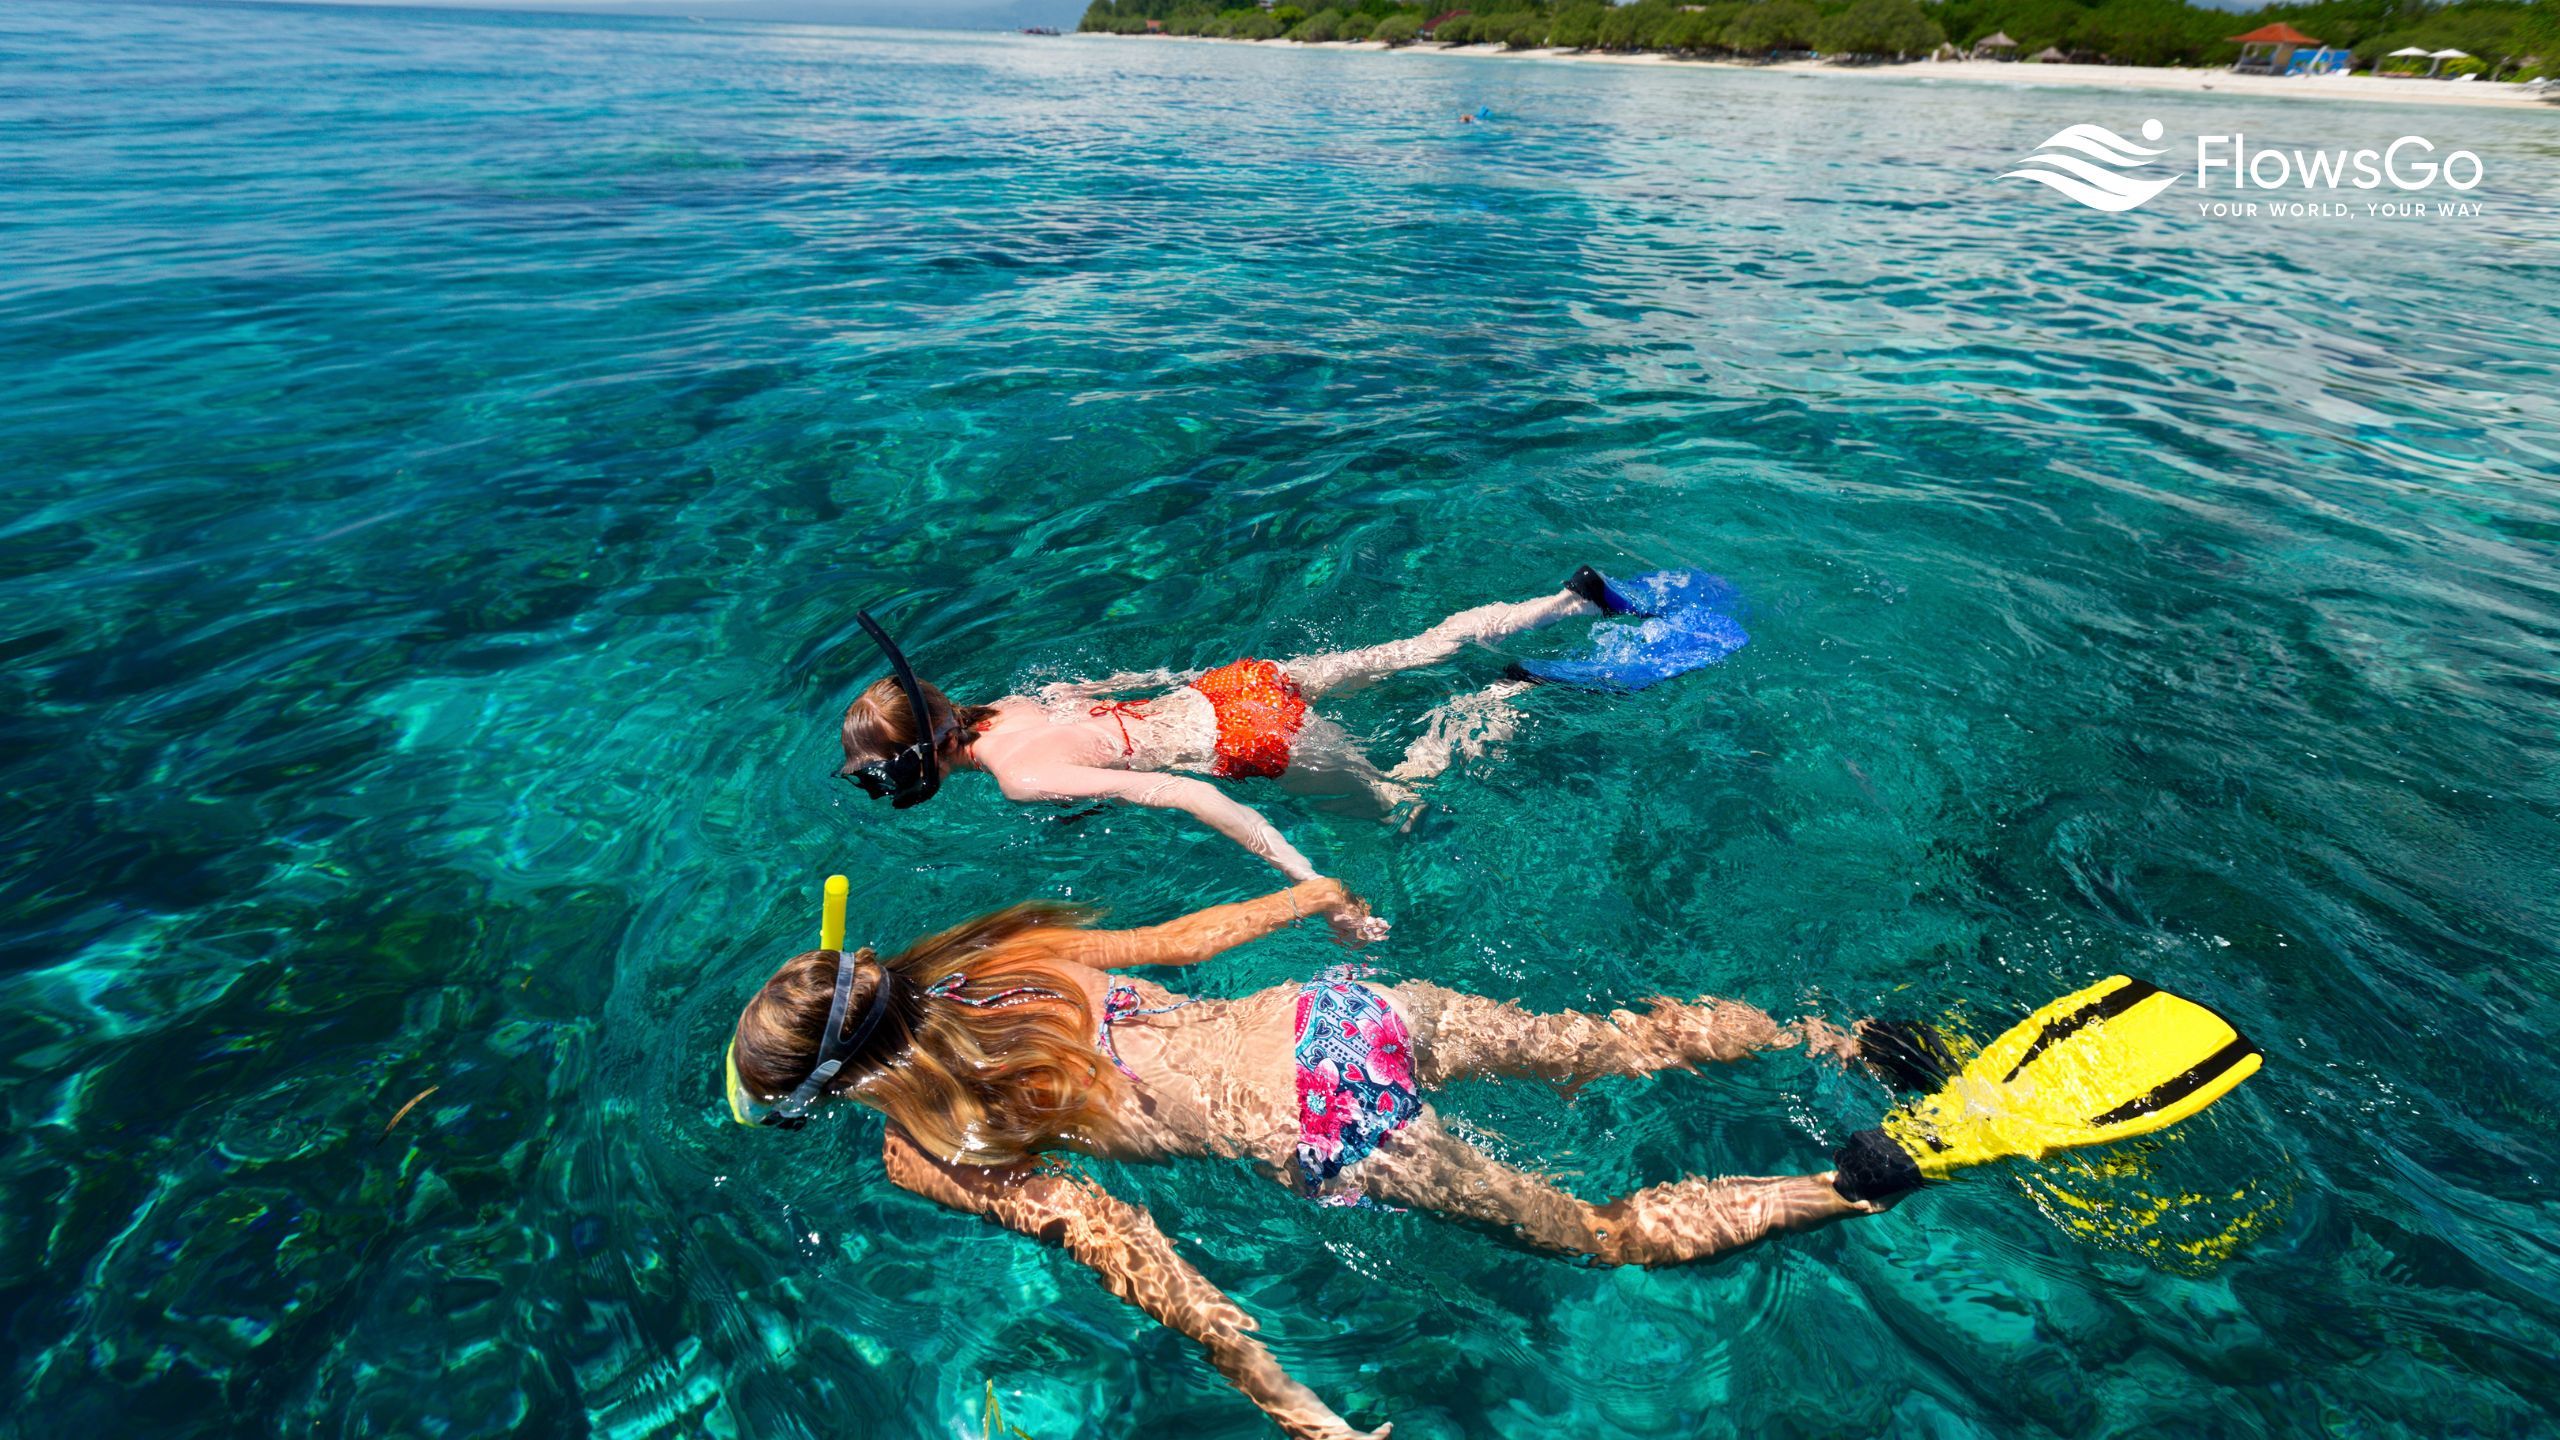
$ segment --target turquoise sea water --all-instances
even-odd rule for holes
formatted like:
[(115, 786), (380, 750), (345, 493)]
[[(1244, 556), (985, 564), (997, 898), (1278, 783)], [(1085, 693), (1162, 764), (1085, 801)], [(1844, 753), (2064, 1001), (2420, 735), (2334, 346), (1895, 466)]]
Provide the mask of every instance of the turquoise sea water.
[[(1574, 564), (1706, 566), (1751, 597), (1754, 644), (1725, 666), (1623, 702), (1545, 690), (1505, 751), (1450, 776), (1413, 834), (1261, 788), (1250, 797), (1397, 922), (1381, 967), (1554, 1007), (1721, 991), (1786, 1012), (1959, 1011), (1985, 1027), (2119, 969), (2209, 1000), (2266, 1047), (2265, 1073), (2098, 1194), (2195, 1193), (2158, 1237), (2245, 1232), (2219, 1265), (2063, 1228), (2022, 1177), (1992, 1175), (1708, 1269), (1606, 1273), (1542, 1259), (1429, 1217), (1321, 1210), (1223, 1167), (1100, 1168), (1256, 1314), (1285, 1362), (1356, 1421), (1449, 1436), (2529, 1436), (2554, 1426), (2560, 875), (2560, 115), (2267, 103), (1209, 46), (394, 12), (32, 4), (0, 8), (0, 693), (5, 693), (0, 1296), (12, 1436), (978, 1436), (989, 1384), (1033, 1437), (1270, 1434), (1197, 1356), (1049, 1252), (890, 1191), (859, 1116), (783, 1137), (721, 1120), (716, 1046), (750, 986), (810, 937), (820, 876), (855, 877), (855, 933), (890, 942), (1013, 899), (1072, 895), (1142, 923), (1270, 883), (1238, 850), (1174, 820), (1005, 808), (977, 781), (896, 819), (826, 778), (846, 691), (878, 672), (851, 610), (889, 600), (919, 662), (958, 692), (1391, 638), (1469, 604), (1549, 591)], [(2055, 129), (2152, 117), (2304, 148), (2374, 145), (2413, 130), (2485, 157), (2476, 221), (2207, 223), (2179, 205), (2103, 217), (1996, 174)], [(1493, 1148), (1600, 1196), (1687, 1172), (1801, 1170), (1886, 1104), (1874, 1083), (1781, 1059), (1580, 1092), (1477, 1085), (1439, 1097)], [(1360, 696), (1342, 718), (1388, 757), (1434, 697), (1500, 671), (1484, 653)], [(1306, 974), (1337, 952), (1292, 933), (1193, 977), (1228, 994)]]

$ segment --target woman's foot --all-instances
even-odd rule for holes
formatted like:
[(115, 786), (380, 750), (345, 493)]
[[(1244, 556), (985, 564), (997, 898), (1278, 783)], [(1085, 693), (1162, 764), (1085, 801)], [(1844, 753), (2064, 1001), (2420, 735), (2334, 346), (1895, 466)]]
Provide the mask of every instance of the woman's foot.
[(1639, 613), (1635, 602), (1615, 587), (1598, 571), (1586, 564), (1579, 567), (1569, 578), (1563, 588), (1610, 615)]
[(1801, 1038), (1805, 1049), (1813, 1056), (1835, 1058), (1847, 1063), (1862, 1059), (1860, 1040), (1856, 1035), (1815, 1017), (1801, 1018), (1790, 1030)]
[(1884, 1209), (1923, 1185), (1924, 1178), (1912, 1156), (1880, 1128), (1852, 1133), (1847, 1144), (1833, 1154), (1837, 1168), (1828, 1179), (1839, 1197), (1872, 1213)]

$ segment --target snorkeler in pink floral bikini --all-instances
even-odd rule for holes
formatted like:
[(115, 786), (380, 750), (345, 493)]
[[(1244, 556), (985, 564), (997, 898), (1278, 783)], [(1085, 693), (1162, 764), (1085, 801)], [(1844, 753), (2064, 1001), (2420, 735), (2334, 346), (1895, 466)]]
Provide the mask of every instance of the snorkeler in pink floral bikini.
[(1293, 881), (1315, 877), (1315, 867), (1262, 816), (1200, 777), (1278, 779), (1300, 790), (1365, 792), (1384, 809), (1414, 802), (1411, 784), (1439, 774), (1464, 748), (1509, 734), (1509, 701), (1531, 682), (1511, 678), (1443, 707), (1398, 767), (1381, 772), (1312, 704), (1391, 674), (1447, 660), (1469, 643), (1484, 644), (1565, 619), (1630, 612), (1634, 606), (1605, 579), (1586, 565), (1556, 594), (1525, 602), (1482, 606), (1452, 616), (1415, 637), (1363, 649), (1279, 661), (1246, 658), (1208, 671), (1144, 700), (1110, 700), (1114, 694), (1184, 678), (1164, 670), (1046, 688), (1035, 697), (1007, 697), (988, 705), (959, 706), (915, 673), (889, 637), (866, 613), (860, 621), (892, 661), (895, 673), (870, 685), (843, 715), (841, 775), (903, 810), (933, 796), (945, 770), (983, 769), (1013, 801), (1061, 804), (1106, 800), (1184, 811), (1268, 861)]
[(1772, 1235), (1881, 1211), (1922, 1180), (1907, 1158), (1872, 1174), (1844, 1150), (1841, 1171), (1769, 1178), (1681, 1179), (1598, 1205), (1497, 1160), (1441, 1124), (1424, 1092), (1464, 1077), (1531, 1076), (1561, 1083), (1682, 1068), (1798, 1045), (1820, 1055), (1861, 1056), (1861, 1042), (1815, 1019), (1786, 1026), (1735, 1001), (1655, 999), (1647, 1013), (1542, 1013), (1420, 982), (1379, 985), (1346, 972), (1228, 1000), (1184, 996), (1112, 970), (1193, 964), (1306, 917), (1342, 918), (1359, 907), (1337, 882), (1313, 878), (1276, 894), (1132, 931), (1093, 930), (1086, 914), (1058, 906), (1020, 905), (925, 938), (892, 956), (828, 948), (794, 956), (749, 1001), (732, 1035), (725, 1088), (738, 1121), (798, 1129), (825, 1099), (850, 1098), (885, 1114), (884, 1166), (897, 1185), (1063, 1247), (1115, 1293), (1204, 1345), (1214, 1365), (1293, 1438), (1344, 1440), (1359, 1434), (1254, 1339), (1255, 1321), (1184, 1259), (1148, 1215), (1042, 1154), (1067, 1150), (1125, 1161), (1204, 1157), (1243, 1160), (1319, 1203), (1403, 1205), (1499, 1228), (1540, 1249), (1612, 1264), (1664, 1265), (1716, 1258)]

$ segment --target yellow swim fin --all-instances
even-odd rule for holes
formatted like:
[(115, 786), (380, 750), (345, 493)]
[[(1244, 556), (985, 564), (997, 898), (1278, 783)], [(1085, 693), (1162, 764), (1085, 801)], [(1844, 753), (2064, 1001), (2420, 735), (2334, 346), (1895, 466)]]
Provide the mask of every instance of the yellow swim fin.
[(1859, 1132), (1838, 1155), (1840, 1193), (1852, 1199), (1884, 1198), (1968, 1166), (2009, 1158), (2037, 1159), (2058, 1150), (2122, 1140), (2164, 1128), (2202, 1110), (2261, 1068), (2261, 1052), (2229, 1023), (2205, 1007), (2142, 981), (2116, 976), (2047, 1005), (1987, 1046), (1938, 1092), (1894, 1111), (1879, 1130)]

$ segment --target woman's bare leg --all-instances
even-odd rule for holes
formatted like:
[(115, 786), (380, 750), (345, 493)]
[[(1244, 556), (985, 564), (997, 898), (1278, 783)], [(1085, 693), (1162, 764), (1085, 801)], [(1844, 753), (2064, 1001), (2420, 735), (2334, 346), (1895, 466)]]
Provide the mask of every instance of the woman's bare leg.
[(1283, 788), (1295, 794), (1359, 796), (1373, 805), (1379, 815), (1389, 815), (1418, 798), (1413, 791), (1378, 768), (1336, 723), (1311, 713), (1293, 741), (1289, 767), (1279, 779)]
[(1521, 715), (1509, 702), (1535, 685), (1531, 680), (1504, 680), (1477, 692), (1446, 701), (1425, 715), (1423, 733), (1410, 744), (1402, 761), (1385, 775), (1394, 782), (1409, 783), (1436, 777), (1459, 757), (1478, 758), (1487, 746), (1508, 740), (1516, 732)]
[(1282, 668), (1309, 698), (1351, 689), (1399, 671), (1445, 662), (1468, 643), (1487, 643), (1567, 618), (1599, 616), (1600, 608), (1567, 589), (1535, 600), (1480, 606), (1451, 616), (1419, 635), (1362, 649), (1314, 655), (1284, 662)]
[(1425, 1209), (1504, 1229), (1543, 1249), (1592, 1256), (1606, 1264), (1667, 1265), (1721, 1257), (1781, 1232), (1811, 1229), (1849, 1216), (1882, 1212), (1884, 1205), (1846, 1200), (1832, 1187), (1831, 1176), (1692, 1178), (1655, 1186), (1606, 1204), (1593, 1206), (1540, 1177), (1503, 1164), (1443, 1129), (1429, 1110), (1387, 1139), (1345, 1178), (1379, 1201)]
[(1784, 1027), (1763, 1011), (1740, 1002), (1707, 998), (1692, 1003), (1657, 997), (1646, 1014), (1620, 1009), (1603, 1016), (1571, 1011), (1543, 1013), (1421, 982), (1408, 982), (1391, 988), (1413, 1038), (1417, 1077), (1425, 1087), (1467, 1077), (1524, 1076), (1574, 1083), (1600, 1076), (1634, 1076), (1706, 1062), (1731, 1062), (1761, 1051), (1802, 1046), (1814, 1053), (1854, 1057), (1854, 1041), (1833, 1027), (1812, 1018)]

